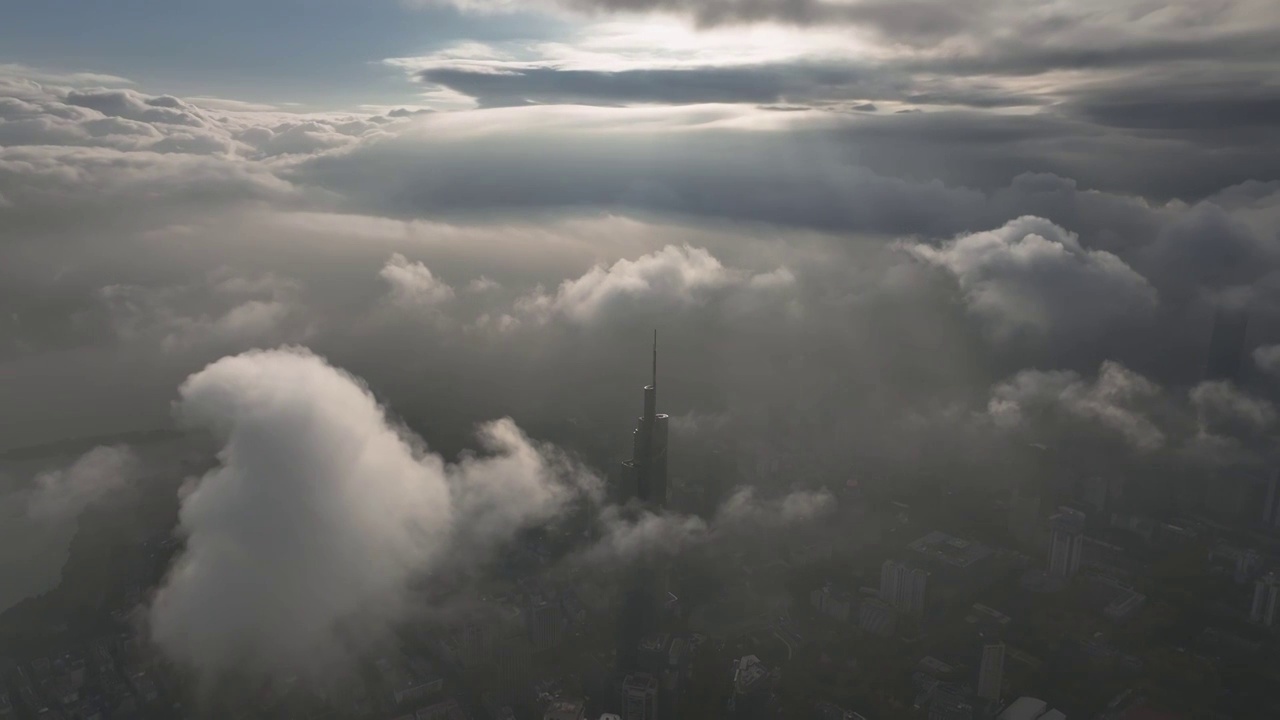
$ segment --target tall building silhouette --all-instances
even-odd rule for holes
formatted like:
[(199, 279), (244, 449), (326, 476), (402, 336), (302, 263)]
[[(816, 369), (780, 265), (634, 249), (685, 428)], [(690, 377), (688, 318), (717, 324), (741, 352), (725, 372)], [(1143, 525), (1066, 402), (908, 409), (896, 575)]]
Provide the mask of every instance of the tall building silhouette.
[(622, 688), (622, 720), (655, 720), (658, 716), (657, 698), (658, 692), (658, 682), (652, 675), (645, 673), (638, 673), (626, 676)]
[(1215, 313), (1206, 362), (1205, 379), (1210, 381), (1223, 380), (1238, 381), (1244, 360), (1248, 318), (1247, 311), (1240, 309), (1218, 308)]
[(1274, 574), (1270, 573), (1257, 580), (1250, 610), (1250, 621), (1272, 628), (1280, 617), (1280, 579)]
[(1265, 497), (1262, 504), (1262, 517), (1264, 524), (1270, 527), (1280, 527), (1280, 471), (1272, 471), (1265, 483)]
[(912, 567), (908, 564), (892, 560), (886, 560), (882, 565), (879, 595), (881, 600), (892, 605), (899, 613), (919, 619), (922, 615), (925, 607), (925, 594), (927, 586), (928, 573), (922, 569)]
[(1015, 454), (1016, 462), (1010, 496), (1008, 520), (1008, 528), (1012, 537), (1025, 549), (1038, 548), (1043, 545), (1047, 522), (1054, 508), (1063, 500), (1061, 476), (1063, 472), (1060, 454), (1055, 449), (1034, 442)]
[(1003, 669), (1006, 649), (1004, 643), (994, 638), (987, 638), (982, 645), (977, 686), (977, 696), (996, 703), (1001, 699), (1003, 679)]
[(1081, 562), (1085, 517), (1083, 513), (1066, 508), (1061, 508), (1059, 513), (1051, 519), (1051, 535), (1048, 565), (1050, 575), (1060, 578), (1071, 578), (1078, 570)]
[[(668, 485), (667, 450), (669, 415), (657, 413), (656, 398), (657, 358), (657, 334), (655, 329), (653, 341), (652, 382), (644, 388), (643, 414), (634, 433), (632, 458), (623, 462), (621, 470), (622, 496), (626, 501), (634, 501), (651, 512), (666, 508)], [(666, 573), (659, 562), (636, 565), (623, 585), (617, 632), (616, 660), (619, 672), (628, 673), (636, 668), (639, 644), (644, 637), (656, 631), (662, 609), (667, 599)]]
[(667, 448), (669, 415), (656, 413), (657, 345), (657, 334), (655, 330), (652, 354), (652, 383), (644, 388), (644, 408), (633, 436), (633, 457), (622, 462), (622, 480), (624, 487), (624, 495), (656, 508), (666, 507), (668, 488)]

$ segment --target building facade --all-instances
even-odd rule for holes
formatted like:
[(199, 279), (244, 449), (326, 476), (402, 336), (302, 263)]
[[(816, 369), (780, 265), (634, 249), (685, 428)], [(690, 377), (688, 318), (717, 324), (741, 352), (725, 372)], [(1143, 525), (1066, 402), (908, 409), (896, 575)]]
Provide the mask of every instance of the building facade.
[(991, 641), (982, 644), (977, 689), (977, 696), (981, 698), (995, 702), (999, 701), (1002, 693), (1005, 646), (1003, 642)]
[(1050, 521), (1051, 532), (1048, 565), (1048, 571), (1051, 576), (1065, 579), (1073, 577), (1079, 569), (1082, 557), (1085, 515), (1080, 512), (1064, 508)]
[(1280, 579), (1272, 572), (1258, 580), (1255, 587), (1250, 613), (1250, 621), (1268, 627), (1274, 627), (1277, 619), (1277, 613), (1280, 608)]
[(623, 682), (622, 691), (621, 714), (623, 720), (657, 720), (658, 716), (658, 682), (655, 677), (647, 673), (636, 673), (627, 676)]
[(928, 577), (928, 572), (894, 560), (886, 560), (882, 567), (879, 595), (881, 600), (893, 606), (896, 611), (910, 617), (918, 618), (923, 615)]
[[(651, 511), (659, 511), (667, 505), (668, 483), (667, 447), (669, 415), (657, 413), (656, 389), (657, 367), (657, 336), (655, 330), (652, 360), (652, 381), (644, 390), (643, 413), (633, 434), (633, 458), (622, 462), (620, 495), (625, 502), (634, 502)], [(621, 610), (618, 617), (616, 655), (617, 669), (622, 675), (636, 670), (639, 641), (657, 630), (662, 611), (668, 597), (665, 569), (658, 563), (638, 565), (624, 583), (621, 595)]]

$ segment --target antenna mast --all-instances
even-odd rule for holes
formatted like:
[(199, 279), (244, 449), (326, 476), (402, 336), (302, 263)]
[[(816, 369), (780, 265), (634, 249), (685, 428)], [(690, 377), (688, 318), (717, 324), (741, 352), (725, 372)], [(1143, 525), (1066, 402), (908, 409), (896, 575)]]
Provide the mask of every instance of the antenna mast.
[(652, 386), (656, 389), (657, 365), (657, 331), (655, 327), (653, 336), (652, 367)]

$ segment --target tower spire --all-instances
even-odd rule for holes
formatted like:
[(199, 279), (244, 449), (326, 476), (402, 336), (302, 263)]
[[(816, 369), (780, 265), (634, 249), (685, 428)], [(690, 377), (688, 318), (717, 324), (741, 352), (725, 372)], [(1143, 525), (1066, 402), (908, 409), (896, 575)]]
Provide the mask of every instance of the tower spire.
[(656, 391), (657, 363), (657, 331), (655, 327), (653, 335), (652, 367), (652, 386)]

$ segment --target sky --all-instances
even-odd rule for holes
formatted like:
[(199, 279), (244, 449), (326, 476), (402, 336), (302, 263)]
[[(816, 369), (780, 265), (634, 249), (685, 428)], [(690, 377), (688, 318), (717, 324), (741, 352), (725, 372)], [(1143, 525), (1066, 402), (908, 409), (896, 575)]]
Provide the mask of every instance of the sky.
[[(997, 484), (1031, 441), (1070, 449), (1081, 464), (1150, 479), (1144, 491), (1167, 501), (1175, 474), (1262, 477), (1273, 465), (1280, 338), (1280, 6), (1271, 0), (405, 0), (121, 1), (53, 0), (10, 7), (0, 28), (0, 449), (189, 423), (233, 443), (247, 423), (273, 423), (259, 436), (297, 444), (299, 417), (338, 417), (325, 431), (380, 443), (409, 478), (420, 474), (468, 515), (461, 451), (506, 428), (494, 456), (523, 458), (524, 477), (542, 478), (540, 442), (553, 442), (601, 474), (626, 453), (654, 326), (662, 334), (661, 399), (688, 467), (701, 448), (740, 447), (743, 469), (808, 459), (824, 478), (851, 475), (903, 484), (937, 472), (979, 485)], [(102, 450), (82, 473), (70, 461), (8, 480), (56, 493), (38, 506), (79, 508), (120, 483)], [(1226, 383), (1204, 377), (1210, 325), (1220, 310), (1249, 315), (1242, 374)], [(257, 533), (247, 495), (214, 499), (217, 511), (184, 505), (184, 533)], [(155, 612), (175, 638), (216, 579), (202, 578)], [(404, 579), (400, 566), (357, 577), (355, 593), (318, 621)], [(264, 465), (225, 465), (215, 477), (259, 478), (280, 453), (255, 446)], [(404, 564), (441, 555), (395, 536)], [(263, 376), (283, 386), (276, 405), (254, 405)], [(346, 492), (348, 477), (278, 492)], [(299, 574), (299, 597), (334, 578)], [(301, 517), (349, 532), (358, 519)], [(297, 657), (309, 654), (305, 633), (289, 637)], [(205, 648), (223, 663), (246, 648)], [(563, 478), (522, 488), (574, 487)]]

